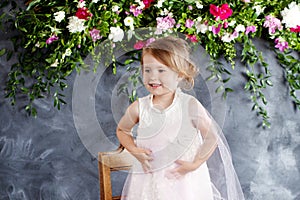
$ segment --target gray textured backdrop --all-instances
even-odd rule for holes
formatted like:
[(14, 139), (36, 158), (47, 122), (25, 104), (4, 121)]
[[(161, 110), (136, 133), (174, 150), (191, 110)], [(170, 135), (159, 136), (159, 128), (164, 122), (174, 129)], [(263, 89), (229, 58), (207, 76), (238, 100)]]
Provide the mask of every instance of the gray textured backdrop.
[[(49, 97), (34, 102), (38, 109), (38, 118), (35, 119), (27, 116), (21, 108), (26, 102), (21, 96), (16, 107), (12, 107), (4, 96), (4, 87), (10, 67), (16, 60), (6, 61), (5, 57), (0, 57), (0, 189), (0, 200), (39, 199), (63, 199), (94, 200), (99, 198), (99, 190), (97, 160), (93, 154), (99, 150), (110, 150), (117, 145), (115, 134), (116, 123), (128, 104), (127, 99), (123, 96), (116, 96), (116, 84), (126, 78), (126, 73), (120, 68), (116, 76), (111, 75), (109, 69), (103, 71), (96, 81), (94, 76), (88, 84), (92, 85), (91, 91), (86, 93), (80, 88), (80, 81), (84, 81), (74, 73), (68, 80), (69, 86), (65, 92), (68, 104), (59, 111), (52, 107), (53, 103)], [(244, 78), (241, 72), (243, 67), (238, 65), (233, 73), (232, 79), (228, 85), (235, 90), (225, 101), (220, 101), (219, 96), (212, 93), (210, 83), (205, 84), (201, 76), (197, 78), (194, 94), (221, 124), (232, 151), (234, 163), (247, 200), (300, 200), (300, 118), (299, 111), (295, 110), (288, 95), (288, 91), (284, 81), (282, 69), (276, 62), (274, 54), (264, 41), (256, 41), (266, 60), (270, 65), (274, 86), (265, 92), (269, 103), (267, 109), (271, 118), (272, 128), (264, 130), (256, 127), (260, 120), (251, 110), (252, 104), (244, 93), (243, 86)], [(113, 174), (115, 193), (119, 192), (125, 174)], [(12, 44), (6, 40), (7, 36), (13, 33), (5, 33), (1, 32), (0, 47), (12, 48)], [(99, 127), (95, 128), (90, 119), (95, 119)], [(140, 87), (139, 94), (145, 94), (144, 90)], [(89, 109), (95, 110), (92, 117)], [(109, 143), (97, 140), (108, 139)], [(204, 79), (207, 72), (203, 72)], [(96, 132), (100, 128), (102, 132)]]

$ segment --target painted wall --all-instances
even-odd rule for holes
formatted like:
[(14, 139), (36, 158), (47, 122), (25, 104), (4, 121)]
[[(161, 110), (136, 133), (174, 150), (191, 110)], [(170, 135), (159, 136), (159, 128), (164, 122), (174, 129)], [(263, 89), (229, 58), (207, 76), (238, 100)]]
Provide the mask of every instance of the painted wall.
[[(8, 100), (4, 98), (4, 89), (10, 67), (16, 60), (16, 57), (7, 62), (4, 56), (0, 58), (0, 200), (35, 199), (65, 199), (92, 200), (99, 199), (98, 171), (96, 155), (98, 151), (105, 151), (114, 149), (118, 144), (114, 131), (117, 123), (128, 104), (128, 100), (125, 95), (117, 95), (118, 86), (129, 77), (125, 70), (119, 67), (117, 75), (112, 75), (109, 69), (99, 69), (96, 74), (83, 73), (79, 76), (74, 73), (68, 80), (69, 87), (65, 91), (66, 99), (68, 104), (62, 107), (60, 111), (54, 108), (51, 98), (41, 99), (35, 102), (38, 112), (38, 118), (28, 117), (21, 108), (26, 104), (25, 98), (20, 95), (16, 107), (10, 106)], [(233, 155), (233, 161), (247, 200), (300, 200), (300, 118), (299, 111), (295, 110), (288, 95), (281, 67), (275, 61), (274, 53), (268, 49), (266, 41), (256, 41), (270, 67), (274, 86), (265, 92), (269, 103), (267, 109), (271, 119), (272, 126), (269, 130), (256, 127), (260, 120), (251, 110), (252, 104), (244, 93), (243, 87), (244, 77), (241, 72), (244, 66), (237, 65), (232, 79), (227, 86), (235, 89), (234, 93), (230, 93), (226, 100), (221, 100), (220, 95), (213, 92), (216, 86), (211, 82), (202, 81), (210, 74), (202, 68), (202, 75), (197, 78), (194, 90), (190, 92), (195, 95), (212, 114), (223, 128)], [(122, 182), (126, 174), (114, 174), (112, 178), (116, 194), (120, 192)], [(10, 33), (0, 32), (0, 47), (12, 48), (12, 44), (6, 39)], [(138, 95), (144, 95), (146, 91), (142, 88), (138, 88)], [(205, 65), (207, 61), (203, 62), (198, 64)]]

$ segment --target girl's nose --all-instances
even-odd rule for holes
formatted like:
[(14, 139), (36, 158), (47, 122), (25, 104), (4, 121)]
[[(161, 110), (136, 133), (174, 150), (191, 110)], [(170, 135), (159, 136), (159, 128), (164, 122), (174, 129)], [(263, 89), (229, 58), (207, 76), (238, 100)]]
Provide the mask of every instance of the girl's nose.
[(149, 79), (152, 80), (156, 80), (157, 79), (157, 75), (155, 73), (151, 72), (149, 75)]
[(157, 79), (153, 76), (150, 76), (150, 80), (152, 80), (152, 81)]

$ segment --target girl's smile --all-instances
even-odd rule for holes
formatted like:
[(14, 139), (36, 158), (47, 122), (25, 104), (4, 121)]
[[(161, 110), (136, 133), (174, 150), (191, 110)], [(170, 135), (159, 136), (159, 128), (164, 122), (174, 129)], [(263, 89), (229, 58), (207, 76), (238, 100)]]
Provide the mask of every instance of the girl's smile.
[(156, 89), (162, 86), (161, 84), (151, 83), (149, 83), (149, 85), (152, 89)]

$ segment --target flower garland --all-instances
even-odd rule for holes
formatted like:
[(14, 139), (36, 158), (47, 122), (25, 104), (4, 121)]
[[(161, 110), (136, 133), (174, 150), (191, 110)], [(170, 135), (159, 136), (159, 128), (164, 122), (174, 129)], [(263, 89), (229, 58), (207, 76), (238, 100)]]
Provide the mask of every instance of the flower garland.
[[(137, 51), (157, 37), (172, 32), (178, 32), (184, 34), (188, 40), (204, 47), (213, 61), (212, 66), (207, 67), (211, 72), (211, 79), (216, 79), (223, 84), (217, 89), (225, 95), (233, 90), (224, 86), (230, 78), (230, 72), (218, 61), (222, 56), (230, 63), (233, 69), (236, 65), (235, 60), (237, 56), (235, 45), (242, 45), (241, 55), (248, 78), (245, 83), (245, 88), (250, 94), (254, 109), (263, 117), (263, 126), (269, 126), (268, 117), (265, 107), (267, 101), (262, 91), (265, 88), (272, 85), (270, 80), (271, 74), (261, 52), (258, 51), (252, 42), (252, 38), (262, 38), (269, 41), (285, 71), (289, 86), (291, 96), (295, 104), (300, 108), (300, 102), (295, 92), (300, 89), (299, 67), (300, 63), (299, 59), (294, 56), (293, 52), (300, 52), (300, 2), (289, 0), (285, 1), (277, 0), (270, 1), (258, 0), (234, 0), (227, 3), (223, 1), (195, 0), (187, 0), (183, 1), (177, 0), (122, 0), (117, 2), (109, 0), (79, 0), (69, 1), (33, 0), (27, 3), (27, 8), (18, 12), (14, 20), (17, 29), (21, 34), (21, 39), (12, 38), (15, 43), (26, 50), (21, 56), (21, 60), (12, 67), (7, 85), (7, 95), (14, 105), (18, 91), (26, 94), (29, 98), (29, 102), (26, 108), (28, 112), (35, 115), (36, 111), (32, 103), (37, 98), (44, 97), (46, 92), (51, 93), (51, 88), (56, 88), (53, 94), (54, 105), (60, 108), (60, 104), (65, 104), (62, 91), (66, 86), (65, 79), (75, 70), (79, 71), (84, 65), (83, 59), (88, 53), (93, 52), (97, 46), (107, 39), (112, 43), (111, 52), (113, 52), (113, 44), (126, 40), (125, 35), (127, 34), (136, 41), (133, 47)], [(155, 31), (150, 39), (136, 34), (136, 28), (153, 27)], [(29, 77), (36, 81), (28, 87), (26, 81)], [(256, 69), (259, 65), (263, 66), (264, 72), (258, 74)], [(12, 55), (8, 50), (2, 50), (0, 54)], [(229, 79), (221, 79), (225, 75), (229, 75)], [(10, 1), (5, 1), (6, 5)]]

